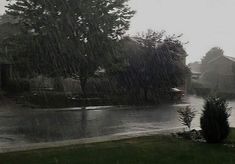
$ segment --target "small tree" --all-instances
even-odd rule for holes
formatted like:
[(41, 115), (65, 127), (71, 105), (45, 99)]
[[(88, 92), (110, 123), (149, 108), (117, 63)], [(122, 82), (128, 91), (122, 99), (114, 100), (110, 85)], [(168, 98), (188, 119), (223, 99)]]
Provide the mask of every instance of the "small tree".
[(191, 127), (191, 123), (195, 116), (196, 115), (194, 111), (193, 112), (191, 108), (190, 107), (190, 106), (185, 107), (187, 108), (183, 108), (179, 110), (178, 109), (178, 114), (180, 115), (179, 119), (183, 125), (187, 126), (189, 129), (190, 131)]
[(225, 139), (226, 139), (229, 134), (229, 129), (230, 131), (228, 119), (230, 116), (230, 114), (231, 108), (228, 108), (228, 103), (224, 99), (216, 97), (210, 97), (206, 99), (204, 106), (204, 108), (200, 121), (202, 132), (202, 133), (204, 137), (208, 143), (217, 143), (221, 142)]

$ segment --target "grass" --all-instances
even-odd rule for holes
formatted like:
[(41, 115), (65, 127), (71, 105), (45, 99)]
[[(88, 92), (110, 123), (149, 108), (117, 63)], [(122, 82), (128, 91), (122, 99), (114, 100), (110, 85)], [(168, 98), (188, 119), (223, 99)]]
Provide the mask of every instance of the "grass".
[[(14, 153), (0, 154), (0, 164), (159, 164), (181, 164), (185, 163), (190, 164), (199, 164), (203, 163), (208, 164), (235, 164), (235, 148), (231, 148), (223, 145), (224, 144), (215, 144), (197, 143), (187, 140), (179, 139), (169, 136), (160, 136), (147, 137), (131, 139), (119, 141), (94, 144), (81, 145), (56, 149), (50, 149), (25, 152)], [(232, 131), (228, 141), (235, 142), (235, 130)]]

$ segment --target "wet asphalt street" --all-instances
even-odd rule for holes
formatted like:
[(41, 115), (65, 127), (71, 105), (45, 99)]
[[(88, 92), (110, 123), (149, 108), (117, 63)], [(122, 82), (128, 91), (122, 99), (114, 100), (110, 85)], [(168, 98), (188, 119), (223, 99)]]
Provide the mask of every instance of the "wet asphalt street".
[[(88, 107), (86, 111), (79, 108), (49, 109), (34, 109), (24, 108), (13, 103), (6, 102), (2, 101), (0, 108), (0, 146), (9, 146), (27, 143), (31, 143), (46, 142), (93, 137), (115, 134), (132, 133), (151, 130), (172, 128), (182, 126), (178, 120), (177, 109), (184, 107), (189, 103), (197, 112), (197, 116), (193, 122), (193, 127), (199, 127), (199, 122), (200, 112), (202, 108), (203, 100), (200, 98), (193, 96), (188, 96), (185, 103), (179, 104), (164, 105), (155, 107)], [(235, 125), (235, 117), (233, 114), (230, 120), (231, 120), (231, 126)], [(235, 101), (231, 101), (229, 105), (235, 108)]]

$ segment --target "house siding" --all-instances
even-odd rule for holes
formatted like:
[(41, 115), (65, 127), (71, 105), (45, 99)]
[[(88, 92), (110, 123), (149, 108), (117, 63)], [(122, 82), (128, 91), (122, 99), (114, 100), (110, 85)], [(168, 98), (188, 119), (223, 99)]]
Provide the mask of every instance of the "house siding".
[(228, 58), (223, 56), (212, 62), (208, 64), (204, 77), (202, 79), (205, 83), (209, 84), (208, 87), (216, 90), (222, 92), (231, 93), (235, 93), (235, 74), (233, 68), (234, 70), (235, 61), (231, 60)]

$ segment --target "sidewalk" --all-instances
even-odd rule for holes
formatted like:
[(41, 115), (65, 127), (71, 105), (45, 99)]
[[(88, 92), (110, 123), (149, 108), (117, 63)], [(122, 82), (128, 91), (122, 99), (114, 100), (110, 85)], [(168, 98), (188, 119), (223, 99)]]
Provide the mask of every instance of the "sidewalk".
[(112, 135), (98, 137), (82, 139), (71, 140), (54, 142), (43, 143), (29, 144), (19, 145), (7, 147), (1, 147), (0, 149), (0, 153), (20, 152), (25, 151), (29, 151), (41, 149), (57, 148), (69, 146), (85, 144), (99, 143), (104, 142), (113, 141), (117, 141), (125, 139), (137, 138), (140, 137), (151, 136), (160, 134), (165, 135), (178, 132), (185, 130), (185, 127), (177, 127), (179, 128), (175, 128), (160, 130), (146, 131), (142, 132), (144, 131), (133, 133), (124, 133)]

